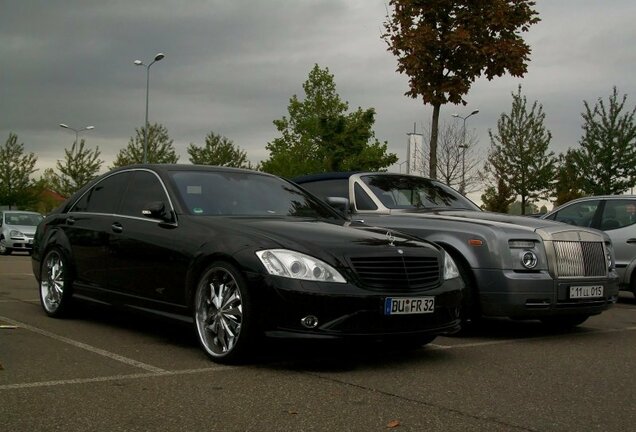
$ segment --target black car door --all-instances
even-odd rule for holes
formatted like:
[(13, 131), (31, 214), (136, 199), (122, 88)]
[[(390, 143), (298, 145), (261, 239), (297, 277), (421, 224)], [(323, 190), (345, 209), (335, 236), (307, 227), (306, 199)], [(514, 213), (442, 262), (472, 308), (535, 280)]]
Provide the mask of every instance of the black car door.
[[(142, 303), (151, 300), (180, 305), (185, 305), (185, 291), (184, 287), (188, 258), (184, 248), (180, 247), (179, 234), (180, 229), (174, 220), (168, 221), (149, 214), (149, 209), (160, 205), (164, 206), (166, 215), (173, 215), (171, 202), (161, 181), (154, 172), (142, 169), (134, 171), (112, 224), (109, 239), (109, 248), (111, 264), (110, 277), (112, 289), (133, 297)], [(149, 302), (148, 307), (156, 307), (155, 302)]]
[(75, 284), (78, 289), (103, 290), (109, 288), (110, 262), (108, 251), (108, 245), (113, 215), (117, 209), (129, 177), (129, 173), (123, 172), (109, 176), (97, 183), (90, 189), (75, 203), (67, 214), (63, 223), (63, 229), (69, 241), (75, 270)]

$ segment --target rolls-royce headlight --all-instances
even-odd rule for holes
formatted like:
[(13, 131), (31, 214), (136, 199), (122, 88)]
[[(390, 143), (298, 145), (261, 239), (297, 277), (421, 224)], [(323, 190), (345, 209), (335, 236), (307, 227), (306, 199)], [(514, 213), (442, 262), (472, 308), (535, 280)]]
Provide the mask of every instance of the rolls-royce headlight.
[(524, 268), (529, 269), (533, 269), (537, 266), (538, 262), (538, 258), (536, 254), (532, 251), (524, 251), (521, 256), (521, 263)]
[(282, 249), (271, 249), (256, 252), (256, 254), (265, 267), (269, 274), (284, 277), (303, 280), (345, 283), (347, 282), (342, 275), (330, 265), (316, 258), (294, 251)]
[(448, 252), (444, 251), (444, 280), (447, 280), (459, 277), (459, 271), (457, 266), (455, 262)]

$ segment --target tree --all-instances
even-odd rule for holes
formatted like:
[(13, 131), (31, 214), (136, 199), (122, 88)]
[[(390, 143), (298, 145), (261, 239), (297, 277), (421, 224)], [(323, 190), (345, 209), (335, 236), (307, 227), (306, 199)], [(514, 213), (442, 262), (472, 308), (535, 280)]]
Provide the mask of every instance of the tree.
[(497, 135), (489, 130), (491, 145), (488, 161), (485, 165), (485, 171), (495, 180), (503, 179), (513, 193), (521, 198), (522, 214), (525, 214), (527, 203), (540, 198), (547, 198), (552, 186), (557, 158), (547, 149), (553, 135), (544, 126), (545, 116), (542, 105), (538, 105), (536, 100), (528, 112), (526, 97), (521, 95), (521, 85), (516, 94), (512, 94), (513, 99), (512, 108), (510, 114), (502, 114), (497, 124)]
[(527, 203), (526, 202), (525, 213), (523, 211), (521, 202), (516, 201), (509, 205), (508, 214), (514, 215), (531, 214), (539, 213), (539, 208), (536, 203), (531, 202)]
[(559, 155), (559, 159), (556, 171), (556, 179), (554, 193), (555, 198), (554, 205), (558, 206), (577, 198), (584, 196), (581, 186), (581, 173), (575, 162), (576, 150), (569, 149), (566, 154)]
[(508, 213), (510, 206), (515, 200), (515, 196), (505, 181), (503, 176), (500, 176), (497, 180), (496, 186), (493, 185), (486, 187), (484, 194), (481, 195), (482, 205), (482, 209), (487, 211), (503, 213)]
[(205, 146), (201, 147), (190, 144), (187, 151), (190, 156), (189, 160), (193, 164), (214, 165), (244, 168), (252, 167), (247, 160), (246, 152), (234, 145), (233, 141), (223, 136), (216, 134), (212, 131), (205, 137)]
[[(474, 133), (466, 133), (466, 138), (464, 143), (464, 133), (463, 128), (458, 126), (457, 122), (444, 123), (440, 129), (438, 148), (438, 176), (440, 181), (452, 187), (456, 188), (462, 193), (476, 192), (479, 188), (482, 177), (478, 169), (481, 163), (476, 154), (476, 147), (478, 140)], [(462, 178), (462, 173), (465, 180), (465, 184), (464, 191), (461, 190)], [(428, 159), (428, 156), (424, 155), (423, 160), (425, 164)]]
[(424, 104), (430, 104), (433, 108), (430, 144), (429, 175), (433, 178), (437, 177), (437, 162), (438, 126), (441, 105), (449, 103), (466, 105), (464, 98), (474, 81), (483, 74), (490, 80), (506, 73), (519, 77), (525, 74), (531, 50), (519, 34), (528, 31), (530, 26), (538, 22), (537, 12), (533, 8), (535, 1), (520, 0), (390, 0), (393, 12), (384, 24), (385, 32), (382, 36), (398, 60), (398, 72), (408, 74), (410, 90), (404, 94), (413, 98), (422, 97)]
[(0, 205), (22, 208), (32, 204), (36, 197), (33, 189), (34, 183), (31, 178), (31, 175), (38, 170), (34, 168), (37, 158), (34, 153), (24, 154), (24, 144), (18, 144), (18, 138), (16, 134), (10, 133), (6, 141), (4, 146), (0, 147)]
[(583, 128), (584, 132), (580, 142), (580, 147), (574, 154), (574, 158), (581, 180), (581, 188), (585, 194), (593, 195), (608, 194), (621, 194), (636, 184), (636, 125), (634, 121), (636, 107), (629, 111), (624, 111), (627, 98), (626, 94), (620, 99), (615, 86), (607, 104), (600, 97), (594, 107), (590, 108), (588, 103), (584, 101), (585, 111), (582, 115), (584, 122)]
[[(173, 144), (173, 140), (169, 138), (167, 129), (162, 125), (156, 123), (149, 126), (147, 153), (147, 159), (148, 163), (166, 164), (177, 163), (179, 158), (175, 151)], [(120, 150), (113, 164), (114, 168), (143, 162), (145, 128), (136, 129), (136, 136), (130, 138), (128, 145), (125, 149)]]
[(58, 159), (56, 167), (60, 174), (54, 173), (44, 173), (50, 177), (50, 182), (53, 190), (62, 195), (68, 197), (78, 190), (88, 182), (96, 177), (104, 161), (99, 159), (100, 153), (99, 148), (92, 150), (85, 148), (85, 141), (83, 138), (77, 147), (77, 142), (74, 142), (70, 150), (65, 148), (65, 157), (63, 162)]
[(375, 110), (371, 108), (364, 110), (360, 108), (348, 114), (348, 103), (341, 100), (337, 93), (333, 75), (329, 74), (328, 68), (322, 69), (316, 64), (310, 72), (307, 80), (303, 85), (306, 97), (301, 102), (295, 94), (291, 99), (288, 108), (289, 116), (273, 122), (281, 136), (266, 145), (270, 153), (270, 158), (262, 163), (262, 170), (275, 174), (288, 177), (314, 172), (353, 170), (380, 170), (389, 166), (397, 161), (397, 155), (387, 152), (387, 142), (380, 143), (375, 137), (372, 127), (375, 121)]

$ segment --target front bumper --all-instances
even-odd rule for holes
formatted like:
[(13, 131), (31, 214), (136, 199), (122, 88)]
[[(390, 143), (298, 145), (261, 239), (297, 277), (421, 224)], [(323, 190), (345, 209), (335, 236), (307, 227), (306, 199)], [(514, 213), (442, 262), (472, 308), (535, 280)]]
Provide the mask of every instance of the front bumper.
[[(546, 317), (568, 315), (593, 315), (601, 313), (617, 301), (619, 280), (615, 272), (611, 272), (609, 278), (586, 278), (554, 280), (548, 272), (525, 273), (509, 271), (477, 269), (475, 273), (479, 294), (482, 315), (526, 319), (538, 319)], [(592, 299), (569, 299), (568, 294), (570, 285), (603, 285), (603, 297)]]
[[(463, 284), (459, 278), (447, 281), (439, 288), (410, 292), (381, 292), (369, 291), (350, 284), (343, 284), (310, 282), (270, 276), (263, 277), (256, 274), (248, 275), (250, 282), (259, 296), (258, 304), (263, 305), (260, 316), (266, 335), (272, 337), (318, 339), (381, 338), (397, 336), (421, 336), (454, 333), (460, 329), (459, 310), (461, 300)], [(390, 316), (384, 315), (384, 301), (386, 297), (401, 297), (435, 296), (435, 311), (432, 313)], [(300, 322), (306, 316), (317, 317), (318, 323), (315, 328), (308, 328)]]
[(14, 251), (31, 251), (33, 248), (33, 238), (23, 237), (9, 237), (11, 238), (5, 239), (6, 247)]

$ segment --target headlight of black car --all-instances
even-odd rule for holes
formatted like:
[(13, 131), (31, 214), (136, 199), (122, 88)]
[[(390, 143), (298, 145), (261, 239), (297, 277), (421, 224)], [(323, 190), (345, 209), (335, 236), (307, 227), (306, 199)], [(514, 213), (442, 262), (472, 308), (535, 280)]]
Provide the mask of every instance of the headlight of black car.
[(452, 257), (444, 250), (444, 280), (447, 280), (459, 277), (459, 271), (457, 266)]
[(294, 251), (282, 249), (271, 249), (255, 252), (265, 267), (269, 274), (284, 277), (303, 280), (327, 282), (346, 283), (344, 277), (330, 265), (322, 261), (307, 255)]

